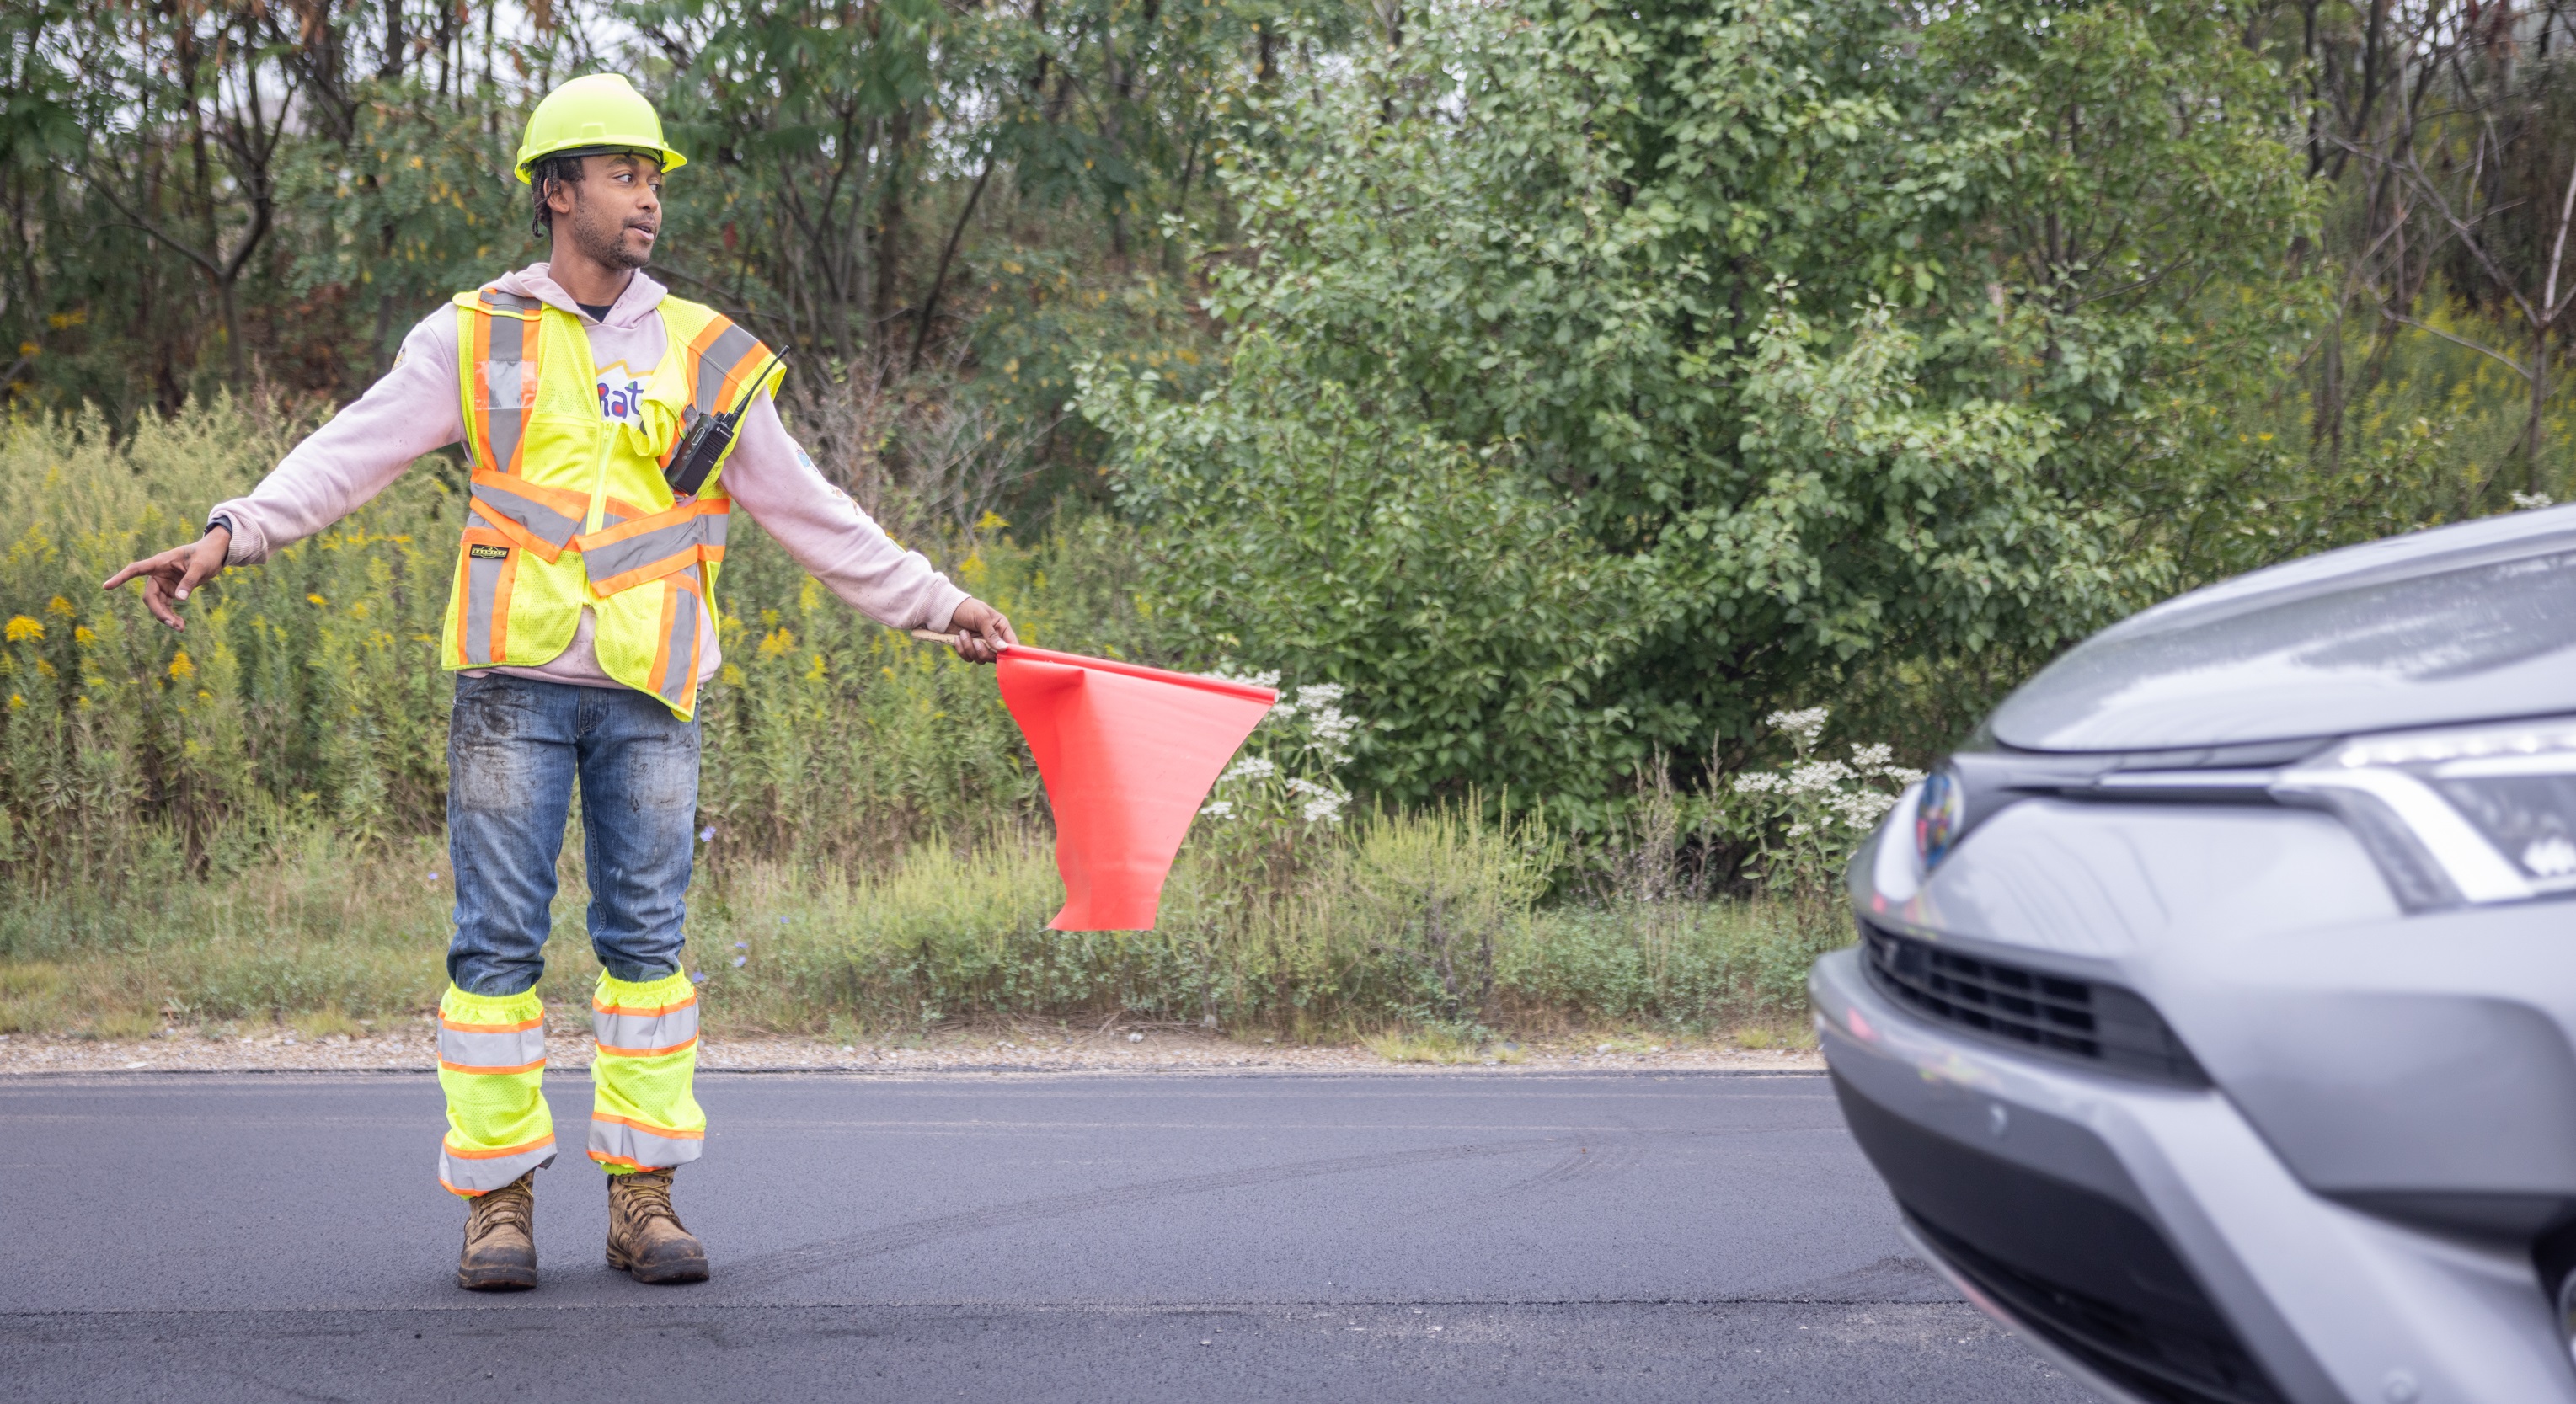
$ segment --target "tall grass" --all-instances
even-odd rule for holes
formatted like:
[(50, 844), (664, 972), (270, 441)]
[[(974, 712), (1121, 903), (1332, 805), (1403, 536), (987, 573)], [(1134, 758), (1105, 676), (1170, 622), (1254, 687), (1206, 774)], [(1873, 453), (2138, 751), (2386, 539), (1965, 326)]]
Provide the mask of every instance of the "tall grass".
[[(1795, 1021), (1806, 960), (1840, 938), (1832, 917), (1796, 903), (1704, 904), (1653, 891), (1611, 896), (1611, 906), (1549, 905), (1567, 855), (1539, 824), (1477, 811), (1355, 815), (1279, 845), (1240, 825), (1203, 825), (1173, 874), (1156, 931), (1075, 934), (1044, 929), (1060, 898), (1041, 787), (987, 673), (853, 615), (752, 529), (741, 529), (723, 581), (723, 673), (707, 694), (699, 883), (691, 895), (689, 956), (718, 1029), (919, 1029), (958, 1020), (1114, 1014), (1314, 1038), (1425, 1024), (1474, 1038), (1489, 1024), (1613, 1021), (1706, 1027)], [(447, 678), (432, 663), (462, 503), (453, 464), (432, 457), (335, 529), (201, 590), (179, 635), (150, 622), (133, 591), (103, 597), (96, 584), (129, 558), (193, 537), (206, 509), (264, 474), (296, 430), (218, 403), (110, 440), (99, 421), (18, 419), (0, 427), (0, 634), (0, 1030), (118, 1030), (294, 1015), (376, 1016), (430, 1008), (440, 992), (453, 886), (442, 835)], [(1118, 528), (1074, 519), (1034, 546), (987, 535), (920, 540), (962, 584), (1007, 610), (1028, 642), (1149, 659)], [(566, 844), (545, 993), (577, 1003), (596, 971), (582, 933), (580, 844)]]

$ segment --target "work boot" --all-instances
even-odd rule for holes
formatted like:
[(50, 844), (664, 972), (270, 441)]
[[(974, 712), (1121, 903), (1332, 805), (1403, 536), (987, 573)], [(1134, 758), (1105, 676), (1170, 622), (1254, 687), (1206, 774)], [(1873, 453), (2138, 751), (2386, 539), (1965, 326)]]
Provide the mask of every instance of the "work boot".
[(457, 1282), (460, 1287), (480, 1291), (529, 1290), (537, 1285), (537, 1261), (533, 1241), (533, 1169), (504, 1187), (470, 1198)]
[(606, 1253), (609, 1266), (629, 1273), (639, 1282), (658, 1284), (706, 1281), (710, 1271), (702, 1245), (677, 1219), (670, 1200), (672, 1170), (658, 1169), (609, 1176), (610, 1223)]

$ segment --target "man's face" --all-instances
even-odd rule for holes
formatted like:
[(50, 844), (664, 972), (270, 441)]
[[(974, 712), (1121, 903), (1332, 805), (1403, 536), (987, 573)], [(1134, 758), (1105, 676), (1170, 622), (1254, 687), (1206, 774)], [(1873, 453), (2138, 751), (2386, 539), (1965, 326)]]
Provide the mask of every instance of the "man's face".
[(554, 185), (547, 202), (555, 215), (557, 232), (568, 235), (582, 254), (612, 268), (629, 270), (644, 267), (650, 260), (659, 228), (662, 175), (656, 159), (631, 153), (584, 157), (578, 183)]

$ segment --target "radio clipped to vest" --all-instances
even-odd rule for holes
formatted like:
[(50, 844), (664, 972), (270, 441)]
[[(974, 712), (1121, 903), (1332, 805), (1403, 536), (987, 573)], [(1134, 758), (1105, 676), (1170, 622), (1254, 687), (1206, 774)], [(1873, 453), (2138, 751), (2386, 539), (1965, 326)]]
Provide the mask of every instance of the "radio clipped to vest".
[[(749, 411), (757, 395), (747, 393), (731, 411), (700, 415), (684, 435), (665, 470), (666, 479), (675, 498), (694, 497), (717, 468), (735, 438), (741, 418)], [(785, 365), (783, 356), (773, 353), (749, 384), (756, 387)]]

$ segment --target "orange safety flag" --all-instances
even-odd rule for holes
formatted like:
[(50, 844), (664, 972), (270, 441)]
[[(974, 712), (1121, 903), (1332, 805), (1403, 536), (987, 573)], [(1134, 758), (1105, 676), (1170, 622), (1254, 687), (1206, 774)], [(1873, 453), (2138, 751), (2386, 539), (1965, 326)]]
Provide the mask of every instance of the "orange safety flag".
[(1058, 864), (1068, 900), (1049, 926), (1059, 930), (1139, 930), (1154, 927), (1163, 884), (1192, 819), (1224, 767), (1277, 698), (1274, 690), (1253, 685), (1014, 645), (1001, 654), (997, 669), (1001, 694), (1030, 744), (1055, 816)]

